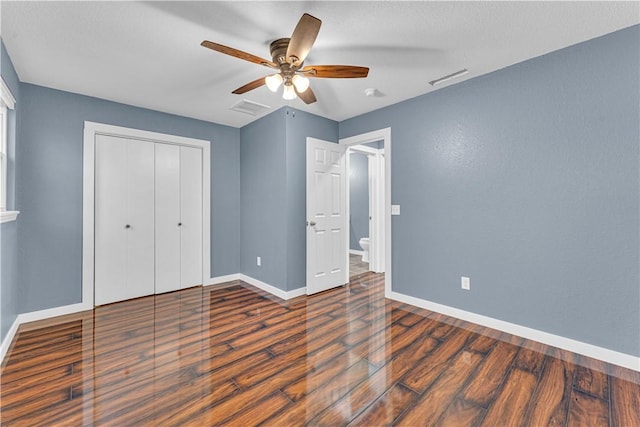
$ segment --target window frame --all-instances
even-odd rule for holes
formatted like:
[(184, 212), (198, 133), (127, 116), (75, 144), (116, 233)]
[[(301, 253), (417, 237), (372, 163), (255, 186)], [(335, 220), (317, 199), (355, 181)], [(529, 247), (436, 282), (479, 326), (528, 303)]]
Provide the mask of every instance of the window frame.
[(7, 126), (9, 110), (15, 110), (15, 99), (2, 77), (0, 75), (0, 166), (0, 223), (2, 223), (15, 220), (19, 212), (7, 210), (6, 197), (7, 199), (8, 163), (8, 139)]
[(7, 175), (7, 123), (7, 107), (3, 99), (0, 102), (0, 211), (6, 211)]

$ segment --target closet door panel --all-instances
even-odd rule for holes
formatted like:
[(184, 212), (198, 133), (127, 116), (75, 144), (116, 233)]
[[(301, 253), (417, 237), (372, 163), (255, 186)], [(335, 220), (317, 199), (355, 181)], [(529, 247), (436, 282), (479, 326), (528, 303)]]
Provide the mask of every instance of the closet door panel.
[(97, 135), (95, 143), (95, 270), (95, 305), (101, 305), (119, 300), (121, 295), (127, 295), (126, 270), (126, 261), (127, 253), (126, 249), (127, 231), (124, 227), (127, 223), (126, 202), (125, 192), (127, 187), (126, 176), (123, 172), (126, 168), (126, 140), (102, 135)]
[(181, 258), (181, 288), (203, 284), (202, 269), (202, 149), (181, 146), (180, 151), (180, 211), (182, 224), (181, 229), (181, 242), (180, 246)]
[(154, 218), (155, 214), (154, 191), (155, 186), (154, 173), (154, 143), (135, 140), (127, 140), (127, 166), (126, 170), (127, 180), (127, 207), (128, 219), (130, 226), (127, 230), (127, 284), (130, 294), (124, 299), (153, 294), (155, 289), (155, 266), (154, 247), (155, 233)]
[(180, 146), (157, 143), (155, 147), (156, 158), (155, 169), (156, 178), (155, 195), (156, 218), (155, 245), (156, 255), (155, 270), (156, 274), (155, 293), (161, 293), (180, 289), (180, 208)]

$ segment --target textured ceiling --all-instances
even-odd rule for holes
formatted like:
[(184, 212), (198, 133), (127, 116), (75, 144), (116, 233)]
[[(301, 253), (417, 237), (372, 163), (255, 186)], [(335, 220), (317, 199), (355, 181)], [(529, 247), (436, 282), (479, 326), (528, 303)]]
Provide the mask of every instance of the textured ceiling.
[[(229, 110), (234, 103), (246, 99), (271, 106), (264, 114), (286, 105), (336, 120), (342, 120), (434, 90), (427, 82), (464, 68), (469, 69), (469, 74), (442, 87), (462, 81), (574, 44), (639, 23), (640, 9), (638, 2), (315, 2), (89, 2), (23, 2), (2, 1), (0, 5), (2, 37), (21, 81), (233, 126), (241, 126), (255, 120), (256, 116)], [(230, 46), (269, 59), (268, 44), (276, 38), (289, 37), (299, 18), (305, 11), (323, 20), (321, 31), (305, 64), (351, 64), (371, 67), (367, 79), (313, 79), (311, 83), (319, 102), (308, 106), (298, 99), (287, 101), (263, 87), (240, 96), (231, 94), (231, 90), (270, 72), (266, 68), (202, 48), (199, 43), (205, 39)], [(372, 87), (380, 91), (376, 97), (365, 97), (364, 90)]]

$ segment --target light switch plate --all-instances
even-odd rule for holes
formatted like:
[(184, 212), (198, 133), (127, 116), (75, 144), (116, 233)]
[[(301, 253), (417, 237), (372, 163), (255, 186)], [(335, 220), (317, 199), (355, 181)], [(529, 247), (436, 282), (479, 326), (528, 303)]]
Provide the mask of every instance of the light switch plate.
[(394, 215), (400, 215), (400, 205), (392, 205), (391, 214)]

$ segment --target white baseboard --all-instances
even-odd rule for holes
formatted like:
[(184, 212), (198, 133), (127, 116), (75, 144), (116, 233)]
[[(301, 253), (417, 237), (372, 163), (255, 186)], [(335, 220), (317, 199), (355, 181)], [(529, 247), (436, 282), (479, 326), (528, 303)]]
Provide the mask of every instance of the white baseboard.
[(8, 331), (1, 345), (0, 352), (0, 366), (4, 360), (4, 358), (8, 351), (10, 347), (17, 332), (19, 325), (20, 325), (19, 320), (19, 316), (17, 316)]
[(306, 294), (306, 287), (302, 287), (291, 291), (284, 291), (274, 286), (268, 284), (257, 279), (251, 277), (244, 274), (239, 274), (241, 280), (249, 284), (269, 293), (282, 299), (285, 300), (291, 299)]
[[(640, 357), (634, 356), (564, 337), (515, 324), (440, 304), (392, 291), (387, 297), (391, 299), (491, 328), (543, 343), (555, 347), (590, 357), (640, 372)], [(94, 308), (83, 303), (77, 303), (69, 305), (20, 314), (17, 316), (2, 342), (0, 349), (0, 364), (2, 363), (21, 324), (92, 309)], [(232, 274), (209, 279), (208, 285), (217, 284), (235, 280), (241, 280), (247, 283), (284, 300), (290, 299), (306, 294), (306, 286), (290, 291), (285, 291), (244, 274)]]
[[(93, 309), (93, 306), (83, 303), (77, 303), (69, 305), (20, 314), (17, 316), (7, 334), (2, 342), (0, 349), (0, 364), (1, 364), (12, 343), (20, 325), (26, 323), (49, 318)], [(223, 283), (236, 280), (241, 280), (273, 295), (285, 300), (291, 299), (306, 294), (306, 287), (302, 287), (291, 291), (285, 291), (244, 274), (237, 273), (228, 275), (210, 278), (205, 285), (211, 285)]]
[(551, 346), (566, 350), (640, 372), (640, 357), (634, 356), (564, 337), (534, 329), (470, 312), (399, 293), (392, 291), (388, 297), (394, 300), (460, 319), (532, 340)]
[(53, 317), (80, 312), (93, 309), (94, 308), (83, 303), (77, 303), (64, 306), (24, 313), (18, 315), (15, 320), (2, 343), (0, 358), (0, 363), (2, 363), (7, 352), (20, 325), (35, 321), (47, 319)]
[(82, 303), (74, 304), (58, 307), (25, 313), (18, 315), (19, 323), (22, 324), (35, 321), (63, 315), (75, 313), (87, 310), (91, 310), (95, 307)]
[(205, 286), (210, 285), (220, 284), (237, 280), (240, 280), (240, 274), (238, 273), (234, 273), (236, 274), (232, 274), (221, 276), (213, 277), (209, 279), (206, 283), (204, 283)]
[(290, 299), (301, 296), (306, 295), (306, 287), (302, 287), (294, 290), (288, 291), (287, 292), (287, 298), (284, 299)]
[(364, 253), (364, 251), (358, 250), (349, 249), (349, 253), (352, 254), (362, 256)]

